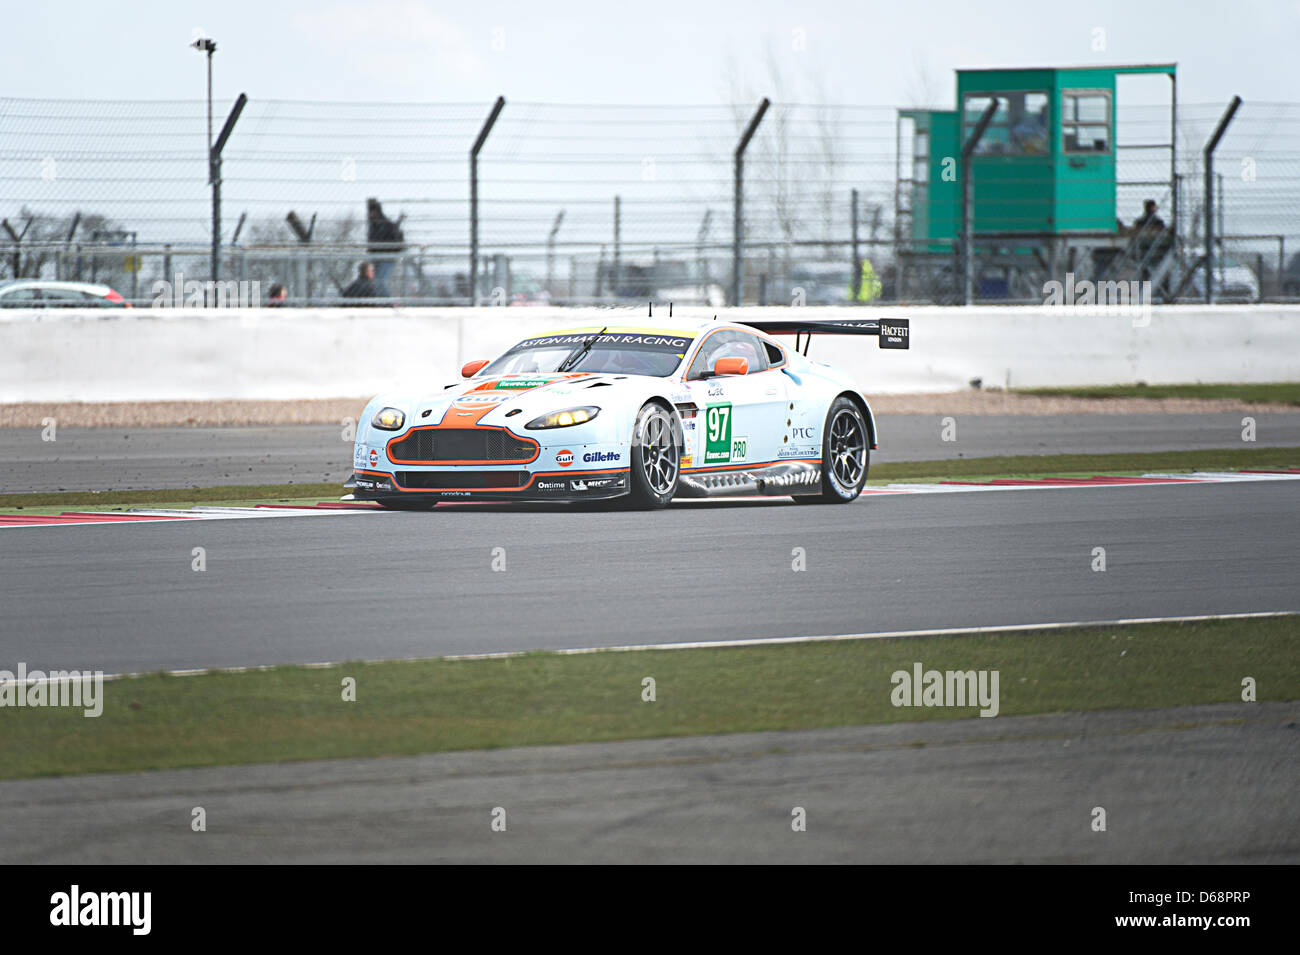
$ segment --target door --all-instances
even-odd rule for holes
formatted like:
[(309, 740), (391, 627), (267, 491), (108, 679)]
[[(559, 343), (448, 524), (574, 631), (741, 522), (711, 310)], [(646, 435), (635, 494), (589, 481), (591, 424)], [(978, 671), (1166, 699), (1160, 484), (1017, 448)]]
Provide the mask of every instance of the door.
[[(686, 385), (697, 408), (694, 438), (688, 453), (692, 455), (691, 469), (723, 469), (762, 465), (776, 461), (785, 431), (788, 380), (782, 371), (770, 368), (769, 354), (762, 341), (752, 333), (723, 329), (707, 336), (687, 372)], [(750, 369), (745, 376), (716, 376), (713, 371), (717, 360), (724, 357), (745, 358)]]

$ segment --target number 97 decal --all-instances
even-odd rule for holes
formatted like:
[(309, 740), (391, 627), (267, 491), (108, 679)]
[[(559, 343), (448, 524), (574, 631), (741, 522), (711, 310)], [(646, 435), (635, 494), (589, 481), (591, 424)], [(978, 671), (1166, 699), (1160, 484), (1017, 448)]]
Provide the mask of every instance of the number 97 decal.
[(725, 464), (737, 460), (743, 460), (747, 454), (747, 438), (741, 437), (732, 438), (732, 405), (728, 403), (707, 405), (705, 416), (706, 445), (704, 459), (704, 464)]

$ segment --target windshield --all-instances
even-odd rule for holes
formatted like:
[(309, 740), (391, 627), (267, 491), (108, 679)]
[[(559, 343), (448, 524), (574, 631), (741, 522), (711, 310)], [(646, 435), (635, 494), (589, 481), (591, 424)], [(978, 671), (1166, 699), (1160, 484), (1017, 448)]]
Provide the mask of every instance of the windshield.
[[(690, 337), (672, 334), (612, 332), (601, 335), (592, 344), (590, 351), (567, 370), (573, 372), (628, 374), (667, 377), (677, 369), (692, 341)], [(581, 351), (583, 346), (596, 333), (594, 328), (591, 332), (546, 336), (522, 341), (486, 367), (479, 375), (485, 376), (555, 372), (569, 359)]]

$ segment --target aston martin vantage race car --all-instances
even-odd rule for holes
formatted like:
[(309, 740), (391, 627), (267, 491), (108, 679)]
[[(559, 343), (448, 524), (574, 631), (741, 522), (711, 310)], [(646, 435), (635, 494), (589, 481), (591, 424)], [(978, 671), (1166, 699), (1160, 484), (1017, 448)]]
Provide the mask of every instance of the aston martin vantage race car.
[[(524, 339), (493, 360), (470, 361), (462, 369), (463, 382), (426, 394), (386, 394), (373, 399), (362, 413), (355, 438), (353, 497), (407, 509), (464, 499), (570, 501), (620, 498), (632, 507), (660, 508), (674, 498), (749, 495), (791, 496), (800, 502), (844, 503), (858, 498), (867, 477), (870, 451), (877, 447), (875, 421), (866, 400), (846, 374), (807, 358), (807, 341), (819, 334), (876, 335), (882, 348), (909, 348), (907, 319), (852, 321), (757, 321), (744, 325), (713, 321), (677, 321), (669, 325), (582, 327)], [(794, 348), (774, 336), (795, 335)]]

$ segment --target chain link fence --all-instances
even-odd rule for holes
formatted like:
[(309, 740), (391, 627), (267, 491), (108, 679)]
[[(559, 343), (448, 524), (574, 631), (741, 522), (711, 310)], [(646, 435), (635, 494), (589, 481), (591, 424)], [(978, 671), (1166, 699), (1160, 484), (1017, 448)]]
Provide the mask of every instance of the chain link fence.
[[(957, 287), (952, 242), (926, 243), (927, 266), (909, 267), (921, 254), (907, 217), (935, 213), (912, 188), (913, 151), (893, 107), (774, 103), (744, 154), (744, 201), (738, 248), (735, 220), (735, 149), (758, 104), (726, 106), (506, 104), (478, 156), (478, 253), (471, 276), (470, 149), (489, 115), (490, 103), (412, 104), (259, 100), (253, 97), (239, 119), (222, 156), (221, 279), (249, 283), (230, 292), (265, 297), (272, 284), (287, 285), (290, 303), (339, 303), (363, 260), (379, 261), (386, 300), (435, 304), (589, 304), (656, 300), (720, 306), (732, 300), (737, 252), (742, 262), (744, 303), (952, 302)], [(202, 101), (91, 101), (0, 99), (0, 278), (36, 277), (108, 284), (137, 304), (194, 302), (187, 284), (211, 280), (212, 210), (206, 147), (208, 105)], [(1216, 153), (1216, 282), (1227, 298), (1275, 300), (1300, 296), (1300, 104), (1245, 103)], [(1176, 229), (1179, 254), (1190, 268), (1204, 242), (1202, 149), (1223, 111), (1223, 104), (1178, 106), (1177, 161), (1171, 171), (1167, 107), (1119, 107), (1114, 204), (1124, 222), (1154, 198)], [(1034, 284), (998, 282), (992, 256), (980, 280), (981, 301), (1042, 301)], [(391, 252), (368, 243), (367, 200), (376, 198), (403, 238)], [(1200, 297), (1194, 275), (1169, 294)], [(230, 104), (213, 105), (218, 128)]]

